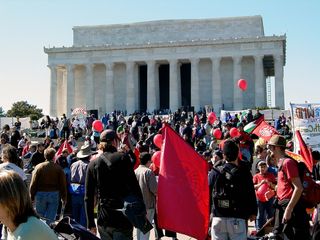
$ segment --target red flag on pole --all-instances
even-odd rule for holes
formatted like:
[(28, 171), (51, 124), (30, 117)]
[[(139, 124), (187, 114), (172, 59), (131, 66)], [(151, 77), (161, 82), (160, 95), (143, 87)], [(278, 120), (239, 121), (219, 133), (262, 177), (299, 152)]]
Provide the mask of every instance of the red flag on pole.
[(70, 145), (66, 139), (60, 146), (58, 150), (55, 155), (55, 160), (59, 157), (64, 149), (67, 149), (69, 153), (69, 154), (73, 152), (73, 150), (71, 146)]
[(312, 152), (310, 148), (308, 147), (307, 146), (303, 139), (299, 130), (296, 130), (295, 135), (297, 138), (299, 144), (300, 152), (301, 157), (302, 155), (303, 160), (307, 167), (310, 172), (312, 172), (313, 168), (313, 161)]
[(275, 134), (279, 134), (276, 129), (263, 120), (262, 120), (258, 126), (256, 127), (252, 133), (262, 138), (267, 141), (269, 141), (271, 137)]
[(158, 190), (157, 206), (159, 227), (165, 229), (185, 234), (200, 240), (205, 239), (208, 233), (209, 219), (209, 198), (208, 175), (208, 169), (207, 162), (187, 143), (170, 127), (167, 124), (162, 130), (164, 142), (161, 157)]

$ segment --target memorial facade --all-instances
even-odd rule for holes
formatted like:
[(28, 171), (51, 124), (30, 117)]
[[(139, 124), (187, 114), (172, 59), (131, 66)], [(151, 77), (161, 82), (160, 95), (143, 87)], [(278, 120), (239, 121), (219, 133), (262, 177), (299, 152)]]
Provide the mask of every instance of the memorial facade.
[[(152, 112), (159, 109), (168, 109), (174, 111), (183, 106), (188, 107), (193, 106), (196, 111), (208, 104), (217, 111), (221, 109), (236, 110), (258, 107), (263, 107), (267, 106), (266, 87), (266, 78), (272, 76), (275, 80), (275, 105), (284, 109), (284, 99), (283, 72), (285, 63), (286, 43), (286, 35), (265, 37), (262, 16), (228, 18), (192, 20), (169, 20), (99, 26), (81, 26), (73, 28), (73, 47), (61, 47), (43, 48), (48, 55), (48, 66), (51, 71), (50, 94), (50, 116), (57, 116), (65, 113), (70, 115), (70, 110), (77, 107), (82, 107), (88, 110), (97, 109), (102, 114), (116, 110), (126, 111), (129, 115), (135, 111), (145, 111)], [(241, 91), (237, 85), (237, 81), (242, 78), (246, 79), (248, 86), (247, 91)]]

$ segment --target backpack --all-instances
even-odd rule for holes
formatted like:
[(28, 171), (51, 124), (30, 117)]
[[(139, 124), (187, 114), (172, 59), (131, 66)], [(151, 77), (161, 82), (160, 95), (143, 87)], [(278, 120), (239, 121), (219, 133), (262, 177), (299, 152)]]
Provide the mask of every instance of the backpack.
[[(292, 159), (292, 161), (296, 162), (298, 169), (300, 179), (303, 187), (303, 191), (301, 197), (301, 198), (303, 202), (307, 208), (312, 208), (316, 206), (316, 205), (320, 203), (320, 185), (315, 182), (312, 177), (312, 173), (310, 173), (305, 164), (303, 161), (298, 162), (289, 157), (288, 156), (286, 157)], [(282, 170), (283, 160), (280, 166), (279, 171), (283, 171)], [(288, 178), (287, 177), (284, 171), (283, 173), (286, 178)]]
[[(143, 198), (140, 197), (136, 195), (130, 193), (130, 189), (127, 195), (122, 198), (123, 207), (119, 209), (111, 209), (111, 210), (123, 212), (121, 213), (130, 221), (132, 225), (140, 230), (145, 234), (150, 231), (153, 227), (152, 225), (147, 218), (147, 213), (145, 205)], [(112, 164), (110, 160), (108, 159), (106, 155), (102, 154), (100, 156), (105, 163), (106, 161), (106, 163), (109, 168)]]
[(235, 202), (236, 197), (234, 197), (238, 194), (235, 185), (235, 176), (238, 171), (238, 167), (235, 166), (233, 167), (229, 165), (223, 165), (219, 166), (213, 166), (213, 170), (217, 172), (217, 173), (213, 189), (212, 198), (214, 207), (217, 211), (223, 215), (227, 216), (232, 215), (237, 208)]

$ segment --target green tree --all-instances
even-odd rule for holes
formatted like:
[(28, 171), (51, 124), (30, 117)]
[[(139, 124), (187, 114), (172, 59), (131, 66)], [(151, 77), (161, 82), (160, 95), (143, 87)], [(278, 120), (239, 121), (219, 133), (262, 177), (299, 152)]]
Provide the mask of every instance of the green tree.
[(0, 108), (0, 117), (5, 117), (5, 112), (3, 108), (1, 106)]
[(10, 117), (29, 117), (32, 115), (36, 115), (38, 120), (40, 118), (43, 116), (42, 111), (42, 109), (38, 109), (36, 105), (27, 104), (29, 103), (26, 101), (20, 101), (13, 103), (13, 104), (11, 109), (7, 111), (7, 116)]

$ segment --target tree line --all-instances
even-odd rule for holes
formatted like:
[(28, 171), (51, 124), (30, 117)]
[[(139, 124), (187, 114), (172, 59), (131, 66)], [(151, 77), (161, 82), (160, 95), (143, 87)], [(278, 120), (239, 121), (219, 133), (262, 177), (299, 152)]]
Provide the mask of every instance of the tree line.
[(20, 101), (13, 103), (11, 109), (9, 109), (6, 113), (5, 111), (1, 106), (0, 109), (0, 117), (21, 117), (19, 118), (30, 117), (31, 119), (32, 120), (37, 120), (43, 116), (42, 109), (37, 108), (37, 106), (35, 105), (30, 104), (26, 101)]

